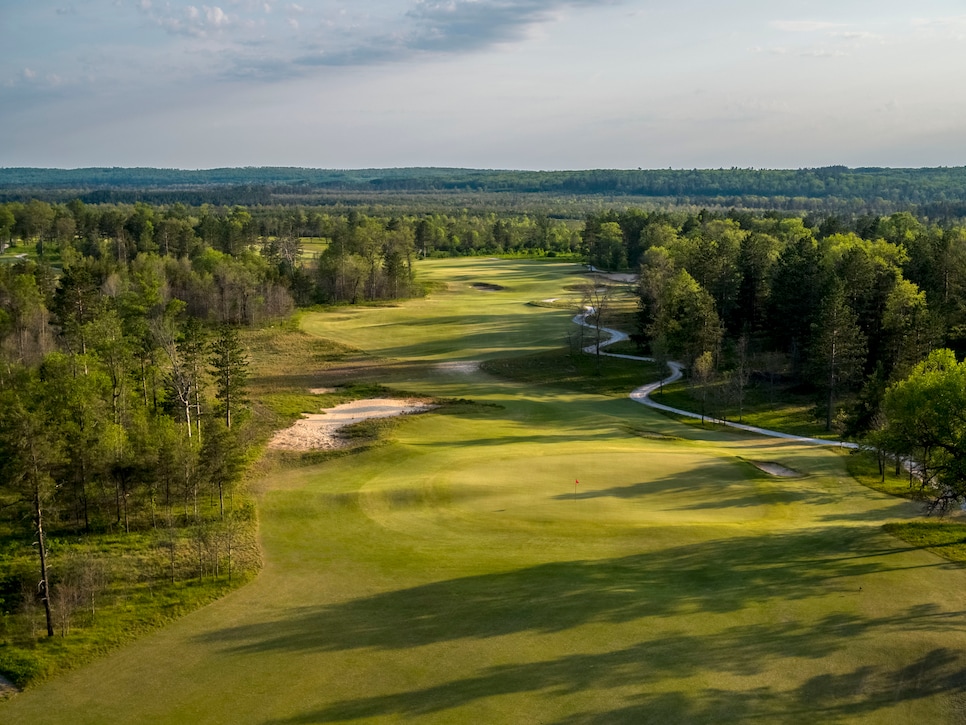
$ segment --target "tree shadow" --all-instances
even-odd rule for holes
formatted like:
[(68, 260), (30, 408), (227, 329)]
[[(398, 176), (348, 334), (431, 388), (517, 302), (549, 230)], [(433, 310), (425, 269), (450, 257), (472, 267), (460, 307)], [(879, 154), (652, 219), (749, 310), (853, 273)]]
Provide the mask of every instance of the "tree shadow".
[(893, 706), (899, 701), (966, 692), (966, 656), (947, 648), (936, 648), (909, 664), (890, 667), (863, 664), (847, 672), (816, 675), (787, 690), (765, 685), (741, 691), (714, 689), (653, 694), (645, 692), (670, 678), (719, 673), (754, 676), (778, 660), (819, 659), (846, 647), (852, 638), (863, 635), (887, 636), (897, 628), (941, 631), (953, 616), (961, 623), (964, 612), (950, 615), (913, 608), (896, 616), (866, 620), (834, 614), (811, 626), (795, 623), (732, 627), (716, 635), (700, 637), (682, 633), (659, 637), (606, 653), (568, 655), (556, 659), (486, 668), (476, 675), (417, 690), (334, 702), (326, 707), (283, 720), (270, 721), (274, 725), (349, 721), (377, 717), (418, 717), (443, 712), (496, 696), (543, 692), (560, 697), (588, 691), (632, 687), (644, 690), (645, 694), (630, 698), (634, 703), (615, 710), (578, 714), (556, 721), (561, 725), (594, 725), (598, 723), (685, 722), (731, 722), (752, 719), (768, 722), (848, 722), (851, 718)]
[[(880, 548), (881, 535), (863, 530), (851, 531), (847, 541), (820, 529), (802, 533), (775, 534), (711, 541), (613, 559), (547, 563), (519, 570), (447, 580), (333, 604), (298, 607), (280, 619), (225, 628), (201, 635), (200, 639), (240, 653), (402, 649), (461, 639), (483, 639), (523, 632), (544, 633), (559, 632), (588, 623), (618, 623), (697, 612), (724, 613), (742, 610), (746, 605), (774, 599), (797, 600), (838, 592), (855, 594), (860, 587), (855, 578), (900, 568), (907, 564), (889, 560), (912, 547)], [(946, 564), (937, 558), (934, 567)]]
[[(959, 652), (946, 648), (935, 648), (909, 664), (894, 667), (860, 666), (850, 672), (816, 675), (797, 687), (786, 690), (761, 687), (742, 692), (713, 689), (700, 692), (680, 691), (655, 695), (640, 695), (638, 703), (617, 710), (578, 714), (557, 721), (554, 725), (598, 725), (627, 722), (698, 723), (737, 722), (753, 720), (770, 723), (847, 723), (905, 701), (945, 695), (961, 701), (966, 689), (966, 659)], [(964, 713), (961, 705), (958, 712), (951, 712), (950, 721), (961, 722)]]
[[(731, 459), (708, 456), (700, 463), (691, 465), (685, 470), (645, 481), (622, 486), (587, 490), (578, 493), (578, 499), (614, 498), (631, 499), (659, 495), (679, 495), (701, 491), (711, 499), (710, 503), (695, 504), (694, 507), (718, 508), (717, 501), (728, 489), (741, 487), (742, 492), (752, 485), (755, 477), (750, 475), (746, 467)], [(572, 499), (573, 495), (562, 494), (554, 498), (561, 499)]]

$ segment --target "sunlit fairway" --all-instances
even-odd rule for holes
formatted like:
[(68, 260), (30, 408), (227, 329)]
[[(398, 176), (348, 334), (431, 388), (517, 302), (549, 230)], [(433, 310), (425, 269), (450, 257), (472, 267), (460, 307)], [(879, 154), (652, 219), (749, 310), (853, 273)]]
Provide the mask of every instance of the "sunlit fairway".
[[(355, 346), (384, 361), (364, 371), (400, 389), (432, 396), (468, 398), (479, 403), (408, 418), (397, 425), (392, 443), (316, 466), (286, 470), (261, 485), (260, 516), (265, 567), (253, 584), (98, 662), (0, 704), (0, 723), (285, 723), (348, 722), (572, 723), (653, 722), (933, 723), (966, 721), (966, 576), (961, 568), (886, 535), (881, 524), (915, 515), (916, 505), (865, 489), (847, 476), (843, 452), (681, 425), (625, 398), (589, 395), (551, 386), (523, 387), (467, 366), (440, 365), (527, 353), (567, 343), (571, 313), (527, 305), (530, 301), (565, 296), (580, 270), (576, 265), (475, 259), (420, 262), (419, 275), (447, 284), (446, 290), (393, 308), (349, 308), (306, 316), (305, 330)], [(776, 462), (803, 474), (796, 478), (774, 478), (751, 465), (751, 460)]]

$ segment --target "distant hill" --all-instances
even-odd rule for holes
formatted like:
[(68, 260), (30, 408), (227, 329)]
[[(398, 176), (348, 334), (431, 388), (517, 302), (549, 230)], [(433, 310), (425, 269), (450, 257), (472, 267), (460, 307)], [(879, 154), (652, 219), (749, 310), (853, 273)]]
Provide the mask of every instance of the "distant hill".
[(254, 167), (189, 170), (146, 168), (94, 168), (72, 169), (0, 168), (0, 201), (35, 197), (57, 202), (76, 197), (89, 202), (141, 200), (255, 204), (284, 203), (311, 203), (314, 197), (331, 199), (334, 193), (357, 199), (400, 195), (507, 194), (619, 198), (678, 204), (790, 209), (865, 207), (880, 209), (926, 207), (961, 215), (966, 208), (966, 167), (906, 168), (851, 168), (837, 166), (794, 170), (743, 169), (522, 171), (443, 168), (407, 168), (342, 170), (287, 167)]

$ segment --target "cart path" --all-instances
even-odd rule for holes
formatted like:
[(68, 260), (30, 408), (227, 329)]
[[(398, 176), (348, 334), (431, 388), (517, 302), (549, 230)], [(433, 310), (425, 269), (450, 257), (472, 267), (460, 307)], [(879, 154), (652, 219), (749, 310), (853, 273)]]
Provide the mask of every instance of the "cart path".
[[(756, 434), (793, 441), (799, 443), (811, 445), (831, 446), (850, 449), (858, 449), (858, 445), (854, 443), (813, 438), (800, 436), (710, 417), (702, 414), (676, 408), (659, 403), (650, 398), (651, 394), (663, 385), (673, 383), (683, 378), (683, 365), (675, 361), (667, 361), (672, 374), (663, 380), (643, 385), (630, 392), (629, 397), (636, 402), (655, 409), (694, 419), (707, 419), (714, 423)], [(630, 340), (629, 335), (616, 329), (600, 327), (601, 337), (608, 334), (608, 339), (599, 341), (599, 353), (604, 356), (648, 362), (653, 362), (655, 358), (603, 352), (605, 347), (620, 342)], [(596, 330), (596, 326), (587, 322), (587, 317), (593, 314), (594, 308), (588, 307), (572, 319), (575, 323)], [(583, 348), (583, 353), (594, 354), (598, 353), (598, 343), (594, 342)]]

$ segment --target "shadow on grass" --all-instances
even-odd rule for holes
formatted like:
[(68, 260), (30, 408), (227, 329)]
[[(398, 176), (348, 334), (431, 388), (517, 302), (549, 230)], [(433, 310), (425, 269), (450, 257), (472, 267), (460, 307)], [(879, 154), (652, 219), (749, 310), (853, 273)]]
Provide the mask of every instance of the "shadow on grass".
[[(732, 459), (710, 457), (704, 462), (690, 465), (687, 470), (628, 485), (586, 490), (578, 493), (577, 499), (617, 498), (622, 499), (634, 499), (657, 496), (674, 496), (701, 493), (703, 500), (678, 507), (674, 510), (720, 509), (800, 502), (825, 504), (838, 499), (832, 495), (818, 493), (810, 488), (794, 488), (790, 486), (780, 489), (770, 477), (749, 472), (749, 468)], [(755, 490), (755, 480), (768, 483), (768, 489)], [(560, 494), (554, 498), (562, 500), (574, 498), (573, 494)], [(740, 495), (728, 497), (729, 491), (732, 487)]]
[[(339, 722), (391, 715), (406, 717), (426, 716), (496, 696), (546, 691), (558, 696), (596, 689), (635, 686), (645, 689), (670, 675), (718, 668), (729, 673), (738, 657), (760, 657), (759, 632), (745, 628), (710, 639), (683, 636), (659, 639), (601, 655), (575, 655), (547, 661), (488, 668), (477, 676), (411, 692), (341, 701), (318, 710), (282, 720), (270, 721), (272, 725), (298, 725), (322, 722)], [(879, 666), (860, 666), (850, 672), (818, 675), (788, 690), (760, 686), (743, 692), (713, 689), (672, 692), (628, 698), (633, 704), (615, 710), (578, 714), (556, 721), (558, 725), (594, 725), (606, 723), (712, 723), (751, 720), (773, 723), (849, 722), (852, 718), (894, 706), (899, 701), (966, 693), (966, 657), (947, 648), (936, 648), (909, 664), (892, 669)], [(810, 641), (823, 637), (807, 631), (801, 635)], [(869, 622), (869, 627), (892, 626), (891, 622)]]
[[(465, 351), (469, 354), (479, 354), (474, 351), (503, 350), (509, 353), (535, 349), (530, 341), (534, 338), (534, 330), (539, 329), (531, 318), (515, 319), (504, 312), (471, 314), (467, 316), (459, 315), (407, 320), (404, 325), (408, 328), (431, 327), (435, 335), (431, 341), (417, 340), (411, 343), (381, 346), (374, 349), (380, 357), (394, 359), (424, 358), (428, 350), (437, 353), (444, 351)], [(401, 324), (395, 320), (388, 320), (384, 323), (371, 326), (374, 331), (380, 328), (397, 332)], [(373, 340), (379, 340), (378, 333), (373, 332)], [(515, 343), (508, 347), (508, 342)]]
[[(556, 721), (556, 725), (601, 725), (615, 723), (709, 723), (754, 721), (768, 723), (847, 723), (893, 707), (898, 703), (941, 695), (950, 697), (956, 704), (949, 709), (949, 722), (963, 722), (963, 697), (966, 692), (966, 661), (960, 653), (947, 648), (935, 648), (907, 665), (890, 668), (878, 666), (860, 666), (849, 672), (814, 676), (799, 686), (785, 690), (767, 687), (760, 687), (741, 692), (713, 689), (698, 692), (684, 691), (638, 696), (637, 703), (618, 710), (579, 714)], [(312, 715), (316, 722), (332, 721), (329, 713), (322, 711)], [(285, 721), (294, 724), (311, 721), (301, 718)]]
[[(557, 632), (591, 622), (614, 623), (695, 612), (723, 613), (739, 611), (749, 604), (775, 599), (797, 600), (843, 592), (858, 595), (859, 585), (850, 579), (907, 567), (890, 558), (914, 548), (910, 546), (881, 547), (882, 537), (875, 531), (833, 529), (717, 540), (614, 559), (548, 563), (515, 571), (448, 580), (331, 605), (298, 607), (283, 619), (222, 629), (203, 635), (203, 641), (222, 643), (226, 649), (238, 652), (371, 649), (392, 650), (467, 638), (488, 638), (520, 632)], [(952, 566), (938, 559), (929, 566)]]
[[(917, 632), (933, 637), (966, 631), (966, 612), (948, 612), (927, 604), (876, 617), (855, 615), (855, 599), (863, 597), (860, 578), (912, 566), (912, 562), (896, 558), (912, 547), (882, 547), (883, 537), (870, 531), (819, 531), (725, 539), (606, 560), (551, 563), (514, 571), (443, 581), (331, 605), (303, 607), (278, 620), (225, 628), (198, 638), (238, 654), (356, 650), (389, 651), (448, 641), (491, 638), (518, 633), (555, 633), (590, 623), (617, 623), (663, 619), (671, 630), (617, 650), (485, 668), (474, 675), (411, 691), (345, 700), (283, 722), (289, 723), (326, 722), (385, 716), (416, 716), (440, 712), (499, 695), (546, 691), (554, 696), (594, 688), (634, 687), (644, 692), (670, 679), (712, 674), (754, 676), (773, 667), (794, 666), (794, 660), (818, 660), (845, 650), (859, 638), (887, 638)], [(755, 717), (771, 721), (818, 720), (830, 722), (940, 692), (966, 692), (966, 660), (960, 652), (936, 648), (918, 661), (863, 665), (851, 673), (823, 674), (787, 690), (772, 686), (744, 691), (683, 692), (642, 697), (621, 711), (575, 715), (565, 723), (710, 721)], [(738, 612), (768, 601), (796, 601), (821, 598), (831, 611), (815, 619), (739, 623), (708, 635), (679, 630), (669, 618), (694, 616)], [(920, 566), (948, 566), (938, 560)]]
[[(284, 720), (272, 721), (277, 725), (347, 721), (386, 716), (417, 717), (442, 712), (496, 696), (543, 692), (557, 697), (594, 690), (632, 687), (645, 691), (673, 679), (706, 673), (754, 677), (778, 660), (820, 659), (846, 647), (851, 638), (872, 633), (882, 637), (901, 630), (939, 631), (962, 622), (964, 613), (947, 614), (928, 607), (915, 607), (891, 617), (865, 619), (843, 614), (831, 614), (814, 624), (786, 623), (734, 626), (714, 635), (694, 636), (682, 631), (602, 654), (576, 654), (548, 660), (486, 668), (476, 675), (413, 691), (336, 702), (327, 707)], [(789, 689), (761, 686), (744, 691), (711, 690), (645, 694), (630, 698), (633, 704), (616, 710), (577, 714), (559, 721), (560, 725), (589, 725), (619, 722), (730, 722), (755, 719), (767, 722), (848, 722), (851, 718), (895, 705), (898, 701), (966, 692), (966, 656), (947, 648), (935, 648), (915, 661), (892, 668), (879, 665), (861, 665), (850, 672), (816, 675)]]

